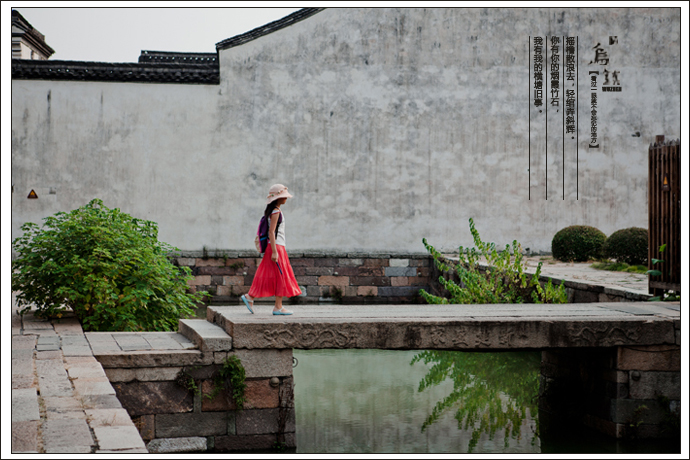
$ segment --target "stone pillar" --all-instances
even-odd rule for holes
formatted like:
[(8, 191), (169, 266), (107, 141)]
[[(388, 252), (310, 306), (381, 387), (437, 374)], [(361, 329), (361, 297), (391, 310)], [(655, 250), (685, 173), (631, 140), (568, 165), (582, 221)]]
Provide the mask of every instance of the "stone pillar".
[(628, 346), (601, 348), (555, 349), (542, 351), (540, 390), (540, 428), (546, 436), (557, 427), (566, 428), (574, 423), (584, 425), (615, 438), (671, 438), (680, 436), (680, 347), (676, 345), (656, 345), (652, 346)]

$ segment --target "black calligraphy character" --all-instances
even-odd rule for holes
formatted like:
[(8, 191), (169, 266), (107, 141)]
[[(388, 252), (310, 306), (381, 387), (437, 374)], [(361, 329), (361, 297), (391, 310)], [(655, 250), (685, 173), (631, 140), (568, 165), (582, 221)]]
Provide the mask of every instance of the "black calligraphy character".
[(593, 62), (597, 63), (601, 65), (608, 65), (609, 61), (608, 55), (605, 50), (601, 47), (600, 43), (598, 43), (591, 49), (595, 49), (595, 59), (588, 64), (592, 64)]
[(603, 85), (604, 86), (610, 85), (608, 75), (609, 77), (609, 71), (606, 69), (604, 69), (604, 77), (605, 79)]
[(619, 73), (616, 69), (612, 74), (613, 81), (613, 85), (617, 85), (620, 86), (620, 82), (618, 78)]

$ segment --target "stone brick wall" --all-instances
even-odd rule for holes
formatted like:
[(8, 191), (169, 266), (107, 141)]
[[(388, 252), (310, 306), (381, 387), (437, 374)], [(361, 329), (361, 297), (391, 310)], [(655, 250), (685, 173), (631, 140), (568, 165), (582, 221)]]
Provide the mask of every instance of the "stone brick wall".
[[(102, 365), (122, 404), (127, 410), (145, 442), (149, 451), (153, 453), (224, 451), (273, 448), (277, 443), (289, 448), (295, 447), (295, 421), (291, 350), (245, 350), (200, 353), (195, 350), (191, 353), (163, 353), (152, 354), (132, 352), (126, 362), (102, 359)], [(244, 409), (238, 410), (229, 393), (224, 388), (211, 399), (214, 388), (214, 376), (229, 353), (237, 355), (245, 367), (246, 385)], [(182, 376), (191, 377), (200, 391), (195, 391), (182, 384)]]
[(672, 438), (680, 436), (680, 345), (664, 345), (586, 349), (559, 349), (542, 351), (540, 394), (540, 426), (545, 427), (580, 422), (610, 436), (618, 438)]
[[(428, 290), (431, 260), (427, 253), (375, 254), (314, 252), (289, 254), (291, 265), (303, 295), (289, 299), (294, 303), (341, 302), (349, 304), (368, 303), (413, 303), (420, 302), (419, 290), (423, 288)], [(248, 292), (261, 259), (256, 252), (228, 252), (208, 254), (189, 253), (175, 259), (175, 264), (190, 267), (195, 278), (190, 284), (190, 289), (210, 292), (210, 303), (237, 303), (241, 295)]]

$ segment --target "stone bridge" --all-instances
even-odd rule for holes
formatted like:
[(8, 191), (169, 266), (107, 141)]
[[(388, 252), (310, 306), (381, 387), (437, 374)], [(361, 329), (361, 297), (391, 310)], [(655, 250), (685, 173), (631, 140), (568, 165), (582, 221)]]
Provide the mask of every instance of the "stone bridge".
[(666, 303), (613, 302), (609, 303), (562, 304), (410, 305), (360, 306), (339, 305), (307, 306), (295, 306), (295, 316), (273, 318), (269, 305), (252, 316), (244, 307), (208, 307), (207, 320), (219, 326), (232, 338), (232, 346), (236, 349), (312, 349), (335, 348), (396, 349), (501, 350), (572, 348), (662, 345), (675, 345), (679, 342), (680, 326), (679, 309)]

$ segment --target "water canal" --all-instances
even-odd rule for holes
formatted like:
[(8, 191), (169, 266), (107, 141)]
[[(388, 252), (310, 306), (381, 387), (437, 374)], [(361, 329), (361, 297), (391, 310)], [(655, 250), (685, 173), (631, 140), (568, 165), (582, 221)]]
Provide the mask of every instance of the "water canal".
[(297, 453), (641, 453), (661, 453), (680, 452), (680, 441), (621, 441), (584, 429), (550, 427), (540, 431), (538, 405), (540, 352), (494, 352), (490, 353), (433, 351), (350, 350), (293, 350), (299, 364), (294, 368)]

